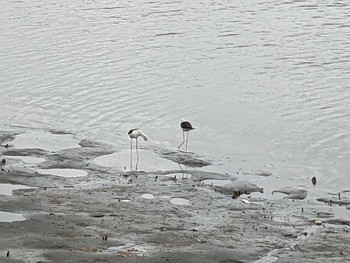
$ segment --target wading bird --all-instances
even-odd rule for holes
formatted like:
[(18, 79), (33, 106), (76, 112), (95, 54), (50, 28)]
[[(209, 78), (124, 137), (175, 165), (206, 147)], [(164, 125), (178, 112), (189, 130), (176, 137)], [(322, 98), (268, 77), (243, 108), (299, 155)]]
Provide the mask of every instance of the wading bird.
[[(182, 121), (180, 125), (183, 132), (183, 139), (182, 143), (178, 146), (179, 150), (181, 146), (185, 143), (185, 151), (187, 151), (188, 139), (188, 135), (189, 131), (195, 130), (195, 128), (193, 128), (190, 122), (186, 121)], [(185, 138), (185, 132), (187, 132), (186, 141)]]
[(134, 138), (136, 142), (136, 147), (137, 160), (135, 168), (135, 170), (137, 170), (138, 164), (139, 159), (138, 146), (137, 140), (140, 135), (146, 142), (148, 139), (148, 138), (146, 134), (141, 130), (138, 128), (136, 129), (131, 129), (128, 133), (129, 137), (131, 138), (130, 155), (130, 170), (132, 170), (132, 142)]

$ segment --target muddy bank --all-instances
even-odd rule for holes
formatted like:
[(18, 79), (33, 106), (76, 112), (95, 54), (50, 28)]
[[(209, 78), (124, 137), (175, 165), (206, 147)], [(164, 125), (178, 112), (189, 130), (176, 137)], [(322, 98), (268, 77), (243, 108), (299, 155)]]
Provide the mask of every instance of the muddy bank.
[[(109, 145), (78, 139), (68, 133), (46, 131), (30, 135), (17, 132), (1, 133), (1, 146), (1, 156), (7, 161), (0, 174), (0, 184), (24, 185), (28, 188), (14, 190), (12, 195), (0, 194), (0, 211), (23, 215), (23, 220), (1, 220), (0, 262), (343, 262), (350, 261), (350, 249), (348, 245), (350, 221), (337, 217), (336, 210), (346, 208), (324, 202), (326, 197), (320, 195), (321, 201), (307, 197), (306, 188), (277, 189), (268, 199), (260, 186), (236, 175), (209, 172), (204, 168), (199, 169), (193, 168), (156, 170), (133, 172), (124, 170), (123, 165), (119, 167), (98, 165), (94, 159), (122, 152)], [(169, 154), (165, 157), (160, 154), (154, 162), (163, 162), (163, 158), (170, 159)], [(191, 164), (208, 162), (195, 159)], [(36, 159), (22, 159), (23, 156)], [(344, 192), (341, 198), (347, 198)], [(186, 156), (181, 156), (182, 163)]]

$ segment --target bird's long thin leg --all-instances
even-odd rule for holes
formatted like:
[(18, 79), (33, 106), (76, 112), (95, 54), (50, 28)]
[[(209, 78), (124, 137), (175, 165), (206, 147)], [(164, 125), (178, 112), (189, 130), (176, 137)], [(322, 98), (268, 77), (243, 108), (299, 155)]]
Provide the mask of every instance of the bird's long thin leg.
[(185, 133), (183, 130), (183, 140), (182, 142), (178, 147), (179, 150), (180, 148), (184, 143), (185, 141)]
[(187, 151), (188, 140), (189, 132), (187, 132), (186, 142), (185, 149), (186, 153)]
[(131, 140), (130, 153), (130, 169), (132, 172), (132, 138)]
[(137, 141), (138, 143), (138, 141), (136, 137), (136, 146), (137, 160), (135, 170), (137, 171), (138, 164), (139, 160), (138, 145)]

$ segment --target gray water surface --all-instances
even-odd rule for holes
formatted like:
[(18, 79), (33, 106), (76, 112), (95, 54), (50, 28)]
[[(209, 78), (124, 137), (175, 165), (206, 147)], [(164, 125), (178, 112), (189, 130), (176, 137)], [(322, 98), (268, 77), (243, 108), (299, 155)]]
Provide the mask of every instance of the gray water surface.
[(69, 131), (88, 137), (108, 142), (127, 152), (129, 146), (128, 129), (141, 127), (150, 138), (150, 143), (166, 148), (177, 147), (183, 136), (178, 124), (184, 116), (198, 129), (190, 134), (189, 151), (218, 159), (217, 164), (207, 169), (231, 173), (265, 170), (272, 172), (272, 177), (261, 179), (267, 189), (300, 184), (311, 186), (310, 179), (314, 176), (318, 178), (317, 188), (310, 188), (311, 192), (337, 193), (350, 188), (349, 170), (350, 148), (350, 5), (345, 1), (150, 1), (71, 0), (58, 1), (28, 0), (18, 1), (2, 0), (0, 4), (0, 87), (1, 91), (0, 118), (1, 124), (10, 127), (18, 126)]

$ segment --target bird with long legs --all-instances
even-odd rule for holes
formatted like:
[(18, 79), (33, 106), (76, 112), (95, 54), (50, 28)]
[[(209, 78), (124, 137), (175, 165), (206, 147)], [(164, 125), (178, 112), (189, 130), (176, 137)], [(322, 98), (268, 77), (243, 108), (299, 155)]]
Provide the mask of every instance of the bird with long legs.
[[(185, 143), (185, 151), (187, 152), (188, 141), (189, 131), (195, 130), (195, 128), (193, 128), (190, 122), (186, 121), (182, 121), (180, 125), (183, 132), (183, 140), (182, 142), (178, 147), (179, 150), (181, 146)], [(186, 140), (185, 137), (185, 131), (187, 133)]]
[(138, 137), (140, 137), (141, 136), (146, 142), (148, 139), (147, 135), (140, 129), (138, 128), (136, 129), (131, 129), (128, 133), (129, 136), (131, 140), (130, 151), (130, 170), (132, 170), (132, 159), (133, 161), (132, 154), (133, 149), (132, 145), (133, 144), (132, 142), (134, 138), (136, 142), (136, 146), (135, 144), (137, 159), (135, 169), (137, 171), (138, 164), (139, 160), (138, 145)]

